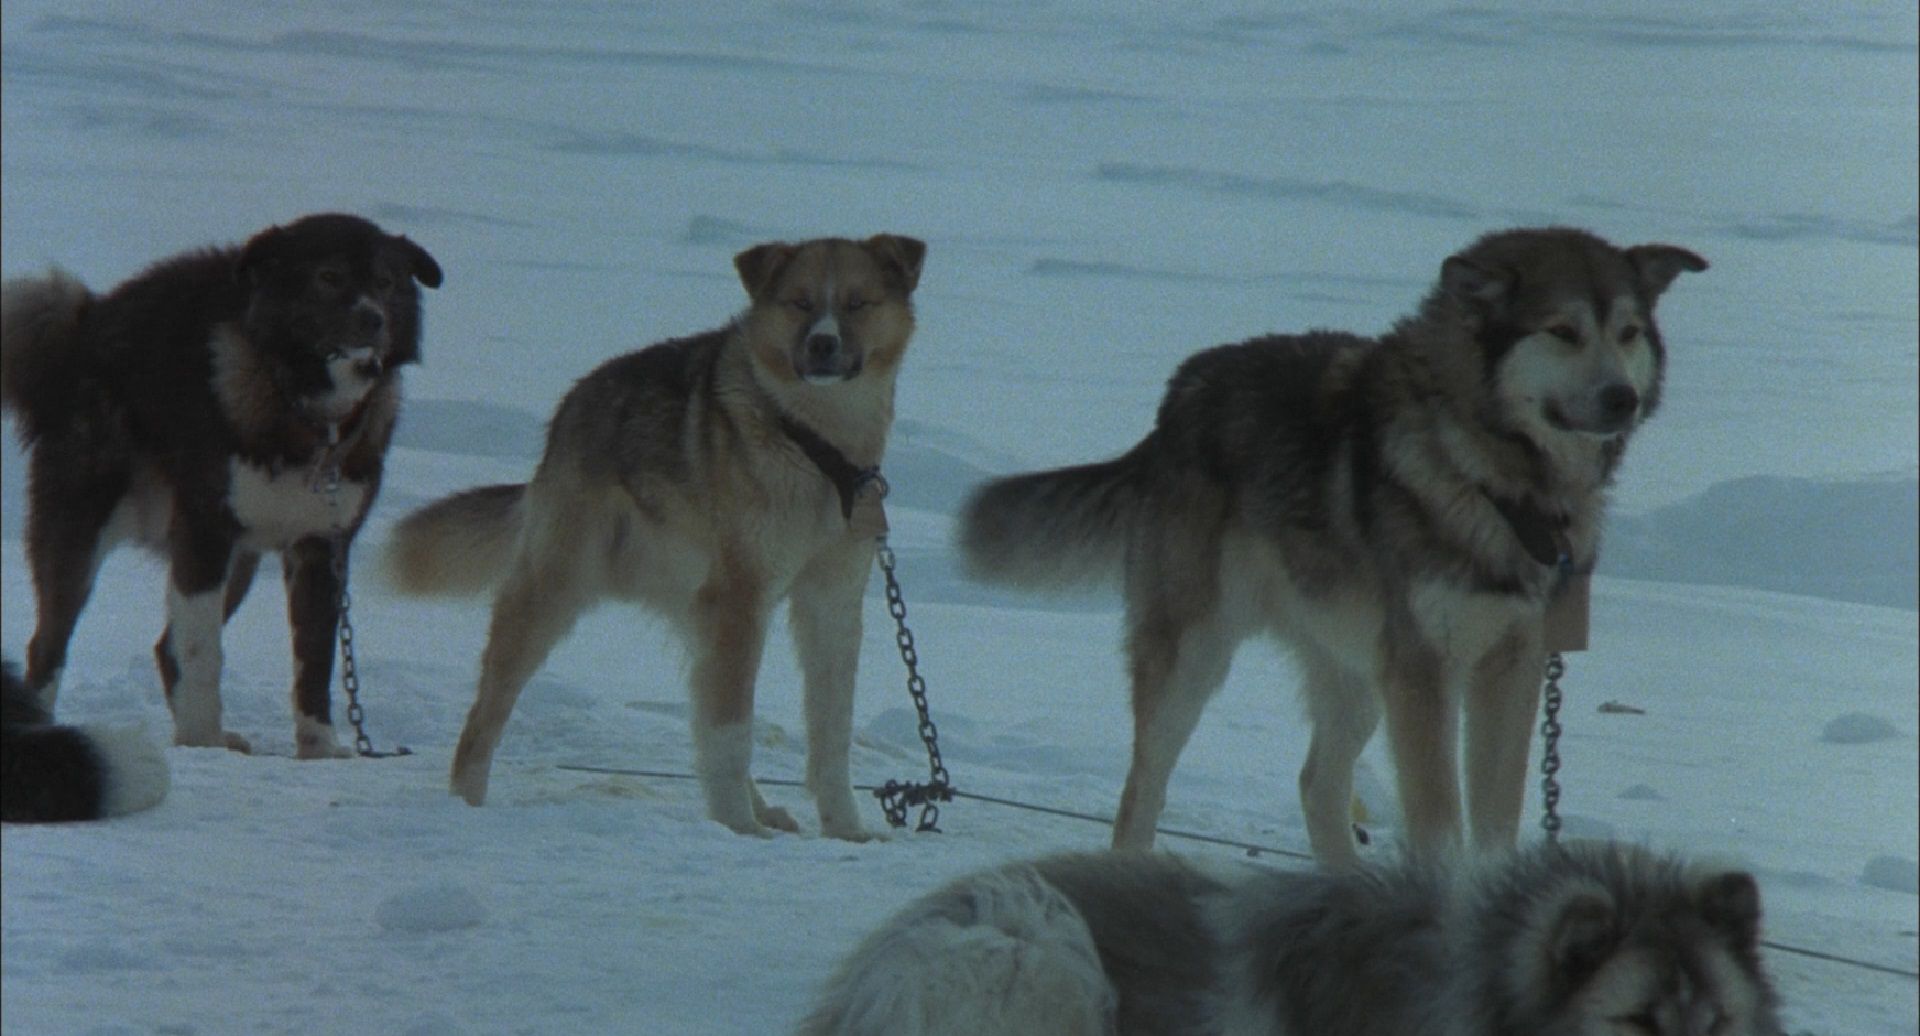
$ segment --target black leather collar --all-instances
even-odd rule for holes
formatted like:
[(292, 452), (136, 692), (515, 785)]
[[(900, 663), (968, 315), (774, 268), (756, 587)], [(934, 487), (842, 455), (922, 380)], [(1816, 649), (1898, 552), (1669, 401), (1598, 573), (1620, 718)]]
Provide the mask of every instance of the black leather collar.
[(1543, 566), (1566, 567), (1572, 565), (1571, 544), (1567, 532), (1572, 520), (1566, 515), (1547, 513), (1529, 501), (1503, 497), (1484, 490), (1483, 494), (1500, 513), (1530, 557)]
[(803, 452), (835, 488), (839, 496), (843, 517), (851, 520), (855, 498), (864, 486), (880, 477), (878, 467), (859, 467), (852, 463), (844, 453), (808, 426), (782, 413), (779, 419), (780, 429), (800, 447)]

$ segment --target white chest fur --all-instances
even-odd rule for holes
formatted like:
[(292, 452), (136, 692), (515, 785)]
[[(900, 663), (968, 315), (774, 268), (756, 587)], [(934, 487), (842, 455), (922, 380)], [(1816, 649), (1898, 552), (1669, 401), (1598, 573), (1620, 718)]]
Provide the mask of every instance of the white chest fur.
[(307, 468), (274, 471), (236, 459), (232, 462), (229, 503), (242, 528), (243, 543), (257, 550), (276, 549), (307, 536), (327, 533), (346, 526), (361, 510), (368, 488), (361, 482), (342, 481), (336, 494), (328, 492)]
[(1468, 665), (1475, 663), (1505, 637), (1517, 623), (1539, 623), (1542, 609), (1540, 603), (1518, 595), (1481, 593), (1464, 590), (1445, 581), (1431, 580), (1414, 585), (1409, 602), (1414, 620), (1430, 644), (1438, 648), (1443, 658), (1462, 660)]

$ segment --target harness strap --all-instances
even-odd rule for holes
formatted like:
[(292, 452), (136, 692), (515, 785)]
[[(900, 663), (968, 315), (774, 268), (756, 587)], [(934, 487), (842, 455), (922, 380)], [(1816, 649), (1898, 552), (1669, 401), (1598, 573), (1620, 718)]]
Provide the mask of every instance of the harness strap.
[(1483, 494), (1502, 516), (1530, 557), (1543, 566), (1560, 568), (1570, 564), (1572, 548), (1567, 532), (1571, 522), (1570, 516), (1562, 514), (1550, 514), (1527, 500), (1504, 497), (1483, 490)]
[(878, 467), (859, 467), (849, 460), (842, 451), (808, 426), (782, 413), (779, 419), (780, 428), (802, 451), (837, 491), (844, 517), (851, 521), (856, 498), (863, 487), (879, 476)]

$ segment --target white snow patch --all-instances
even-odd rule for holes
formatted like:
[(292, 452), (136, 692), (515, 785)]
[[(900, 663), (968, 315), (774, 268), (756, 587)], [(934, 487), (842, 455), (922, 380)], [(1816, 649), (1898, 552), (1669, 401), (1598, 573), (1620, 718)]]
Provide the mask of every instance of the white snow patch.
[(57, 970), (71, 974), (83, 974), (151, 970), (158, 966), (158, 962), (149, 955), (137, 951), (121, 942), (102, 937), (87, 937), (58, 955)]
[(450, 1015), (440, 1012), (428, 1012), (408, 1021), (400, 1031), (401, 1036), (466, 1036), (471, 1030), (461, 1024)]
[(479, 898), (465, 886), (445, 881), (435, 881), (411, 886), (389, 895), (380, 901), (374, 912), (375, 923), (383, 930), (393, 932), (420, 933), (447, 932), (476, 927), (485, 922), (488, 913)]

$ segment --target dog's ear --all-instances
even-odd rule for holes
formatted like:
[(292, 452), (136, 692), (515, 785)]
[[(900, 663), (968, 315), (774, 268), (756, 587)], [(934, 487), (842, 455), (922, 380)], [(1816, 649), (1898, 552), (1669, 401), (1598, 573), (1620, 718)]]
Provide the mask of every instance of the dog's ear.
[(257, 233), (244, 245), (235, 265), (235, 278), (243, 284), (257, 284), (260, 278), (278, 262), (288, 242), (288, 236), (285, 228), (276, 225)]
[(410, 259), (412, 276), (427, 288), (436, 289), (443, 283), (443, 274), (441, 268), (433, 256), (417, 243), (402, 235), (395, 238), (396, 242)]
[(903, 294), (911, 294), (917, 286), (926, 250), (925, 242), (911, 237), (889, 234), (881, 234), (868, 238), (864, 245), (899, 282)]
[(1660, 296), (1680, 273), (1705, 271), (1709, 265), (1704, 258), (1693, 252), (1680, 247), (1661, 244), (1647, 244), (1629, 247), (1625, 252), (1648, 296)]
[(1728, 871), (1709, 877), (1698, 885), (1695, 891), (1696, 904), (1706, 922), (1732, 940), (1735, 946), (1749, 951), (1757, 948), (1760, 935), (1761, 903), (1757, 882), (1750, 873), (1738, 871)]
[(799, 252), (797, 246), (782, 242), (771, 242), (758, 245), (737, 254), (734, 259), (735, 267), (750, 298), (756, 302), (762, 301), (786, 265)]
[(1505, 298), (1512, 286), (1512, 279), (1509, 273), (1478, 260), (1468, 258), (1463, 254), (1457, 254), (1446, 259), (1442, 264), (1440, 282), (1442, 289), (1452, 297), (1475, 306), (1487, 306), (1497, 304)]
[(1574, 986), (1584, 982), (1612, 951), (1617, 941), (1615, 910), (1612, 900), (1599, 888), (1585, 888), (1571, 894), (1557, 904), (1547, 930), (1549, 935), (1545, 945), (1550, 972)]

